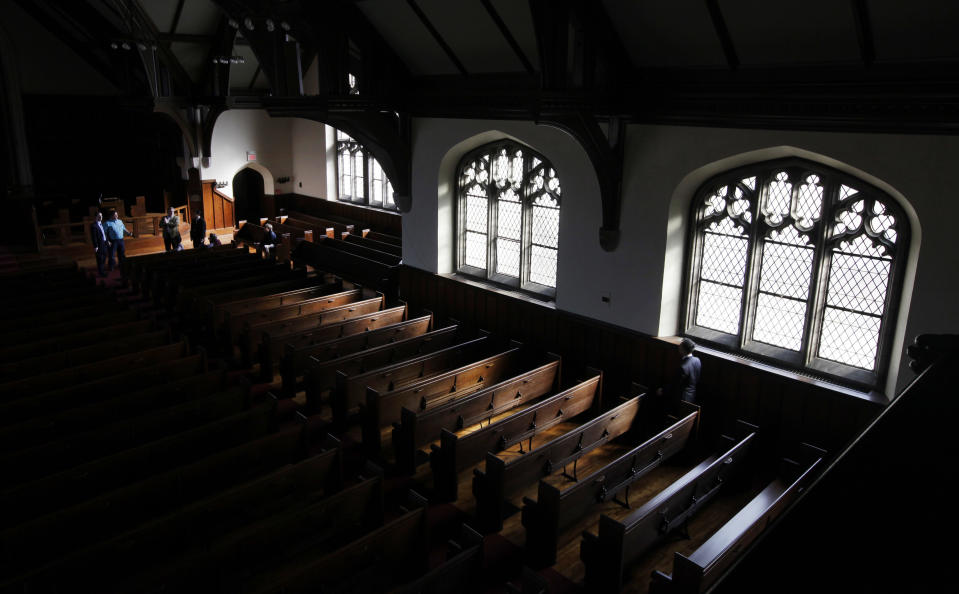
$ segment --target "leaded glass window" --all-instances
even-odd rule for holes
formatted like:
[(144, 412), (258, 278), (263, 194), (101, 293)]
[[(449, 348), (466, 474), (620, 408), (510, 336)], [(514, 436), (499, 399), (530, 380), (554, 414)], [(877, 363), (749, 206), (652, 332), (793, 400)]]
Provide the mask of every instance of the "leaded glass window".
[(457, 196), (457, 267), (462, 272), (545, 295), (555, 295), (557, 269), (561, 184), (556, 172), (548, 161), (528, 148), (510, 141), (502, 141), (485, 146), (469, 154), (462, 160), (458, 169)]
[(336, 130), (337, 145), (338, 195), (340, 200), (392, 210), (396, 210), (392, 186), (381, 166), (364, 148), (361, 144), (342, 131)]
[(786, 160), (745, 168), (719, 176), (703, 186), (692, 205), (694, 219), (686, 314), (687, 332), (715, 345), (834, 377), (866, 387), (875, 387), (885, 374), (893, 314), (898, 303), (901, 269), (908, 242), (908, 222), (902, 210), (890, 197), (863, 182), (817, 164), (798, 160)]

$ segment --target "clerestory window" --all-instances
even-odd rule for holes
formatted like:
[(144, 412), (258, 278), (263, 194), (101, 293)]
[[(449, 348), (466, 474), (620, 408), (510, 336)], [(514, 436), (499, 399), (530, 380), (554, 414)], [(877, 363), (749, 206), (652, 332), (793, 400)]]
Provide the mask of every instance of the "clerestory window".
[(396, 211), (392, 186), (379, 163), (369, 154), (361, 144), (344, 132), (336, 130), (338, 196), (340, 200)]
[(457, 234), (456, 255), (457, 269), (463, 273), (545, 296), (555, 296), (557, 271), (561, 187), (559, 178), (549, 161), (529, 148), (511, 141), (501, 141), (486, 145), (466, 155), (457, 168)]
[(893, 198), (860, 180), (806, 160), (785, 160), (748, 167), (714, 177), (699, 190), (693, 202), (691, 244), (687, 282), (686, 332), (716, 346), (831, 377), (866, 388), (877, 387), (885, 375), (909, 237), (908, 220)]

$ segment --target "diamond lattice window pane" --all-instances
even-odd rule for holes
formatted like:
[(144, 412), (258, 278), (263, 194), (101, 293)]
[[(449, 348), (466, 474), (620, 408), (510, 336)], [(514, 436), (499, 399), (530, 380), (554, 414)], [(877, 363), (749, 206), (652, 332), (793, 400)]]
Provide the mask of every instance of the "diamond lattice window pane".
[(819, 351), (819, 357), (872, 371), (875, 367), (881, 318), (827, 307), (824, 314)]
[(371, 204), (378, 205), (382, 205), (383, 201), (383, 196), (384, 176), (383, 171), (380, 165), (375, 159), (371, 159), (370, 164), (371, 188)]
[(486, 234), (471, 232), (466, 232), (466, 250), (465, 265), (483, 269), (487, 269), (487, 238)]
[(354, 195), (353, 193), (354, 198), (361, 198), (365, 197), (365, 180), (363, 176), (363, 165), (364, 153), (361, 151), (357, 151), (354, 156)]
[(764, 246), (761, 269), (760, 290), (766, 292), (797, 299), (806, 300), (809, 293), (811, 272), (814, 253), (814, 249), (781, 244), (767, 241)]
[(745, 271), (747, 251), (747, 238), (723, 235), (705, 232), (701, 271), (701, 277), (704, 279), (742, 287)]
[(498, 236), (502, 238), (506, 238), (519, 241), (521, 239), (522, 217), (522, 205), (518, 202), (509, 202), (501, 200), (498, 203), (497, 228)]
[(829, 280), (827, 296), (827, 305), (881, 316), (884, 308), (891, 264), (889, 260), (871, 258), (839, 253), (834, 253), (829, 273)]
[(558, 247), (559, 208), (546, 208), (535, 206), (532, 209), (532, 236), (531, 240), (533, 244), (555, 248)]
[(557, 250), (535, 245), (531, 246), (530, 271), (530, 281), (551, 287), (556, 287)]
[(705, 281), (701, 281), (697, 309), (696, 325), (731, 334), (737, 334), (739, 330), (740, 315), (742, 298), (742, 290)]
[(499, 237), (496, 241), (496, 272), (514, 277), (519, 277), (520, 261), (520, 242)]
[(466, 230), (474, 231), (486, 234), (488, 224), (487, 213), (488, 199), (479, 196), (471, 195), (467, 197)]
[(799, 189), (797, 199), (796, 216), (803, 228), (807, 229), (811, 227), (814, 221), (818, 221), (821, 216), (823, 203), (824, 187), (820, 183), (820, 178), (816, 175), (808, 175)]
[(807, 302), (788, 299), (759, 292), (753, 331), (753, 340), (796, 351), (801, 349)]

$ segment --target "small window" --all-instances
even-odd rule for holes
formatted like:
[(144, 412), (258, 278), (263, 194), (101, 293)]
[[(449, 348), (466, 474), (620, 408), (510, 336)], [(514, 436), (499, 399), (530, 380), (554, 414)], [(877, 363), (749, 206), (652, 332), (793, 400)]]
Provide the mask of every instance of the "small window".
[(396, 211), (392, 186), (381, 166), (364, 148), (361, 144), (344, 132), (337, 130), (336, 134), (338, 182), (338, 199), (345, 201)]
[(502, 141), (485, 146), (469, 154), (461, 161), (458, 169), (457, 198), (457, 267), (460, 272), (542, 295), (555, 296), (557, 268), (561, 185), (555, 170), (545, 158), (526, 147), (510, 141)]
[(701, 188), (694, 201), (685, 331), (717, 346), (869, 388), (877, 387), (885, 375), (889, 354), (889, 342), (901, 285), (902, 265), (908, 244), (908, 219), (893, 199), (864, 182), (808, 161), (786, 160), (742, 169), (716, 177)]

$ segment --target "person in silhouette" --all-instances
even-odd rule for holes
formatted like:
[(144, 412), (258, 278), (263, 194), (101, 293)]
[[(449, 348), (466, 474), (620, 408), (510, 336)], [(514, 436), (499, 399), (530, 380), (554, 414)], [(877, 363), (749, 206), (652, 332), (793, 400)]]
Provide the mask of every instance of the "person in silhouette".
[(190, 236), (194, 249), (197, 249), (203, 246), (203, 241), (206, 234), (207, 227), (201, 211), (197, 211), (191, 222)]
[(104, 277), (106, 276), (104, 268), (109, 247), (105, 229), (102, 222), (103, 217), (101, 212), (97, 212), (95, 219), (90, 226), (91, 240), (94, 246), (96, 262), (99, 276)]
[(122, 267), (125, 258), (125, 250), (124, 237), (133, 235), (125, 226), (121, 219), (120, 220), (118, 211), (113, 211), (109, 221), (105, 223), (107, 238), (109, 242), (108, 255), (109, 253), (109, 268), (112, 272), (116, 266)]
[(180, 245), (182, 240), (179, 229), (180, 222), (178, 217), (174, 208), (170, 207), (167, 215), (162, 218), (161, 223), (162, 233), (164, 241), (165, 251), (168, 252), (176, 251)]

